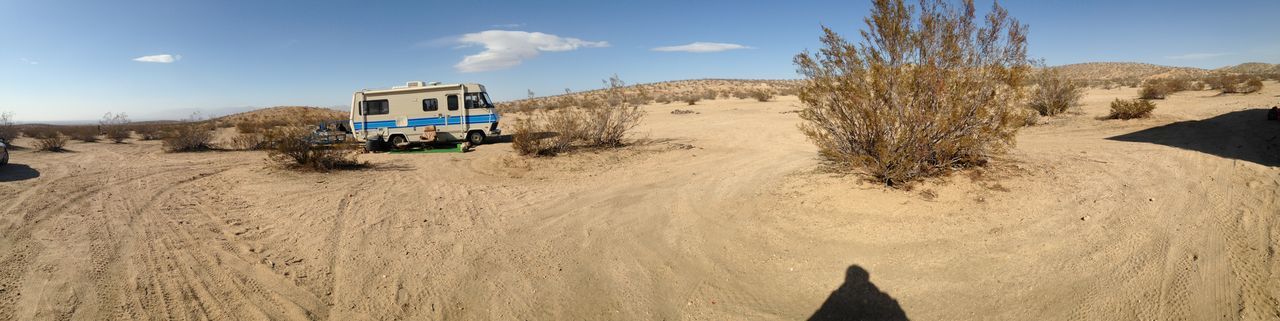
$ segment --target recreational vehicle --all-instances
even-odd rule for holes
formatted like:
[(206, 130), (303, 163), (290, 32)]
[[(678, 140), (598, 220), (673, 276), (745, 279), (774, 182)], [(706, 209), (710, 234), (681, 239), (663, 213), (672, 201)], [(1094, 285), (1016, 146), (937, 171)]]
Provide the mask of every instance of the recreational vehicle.
[(499, 135), (498, 121), (499, 117), (482, 84), (444, 84), (415, 81), (389, 89), (365, 90), (354, 93), (350, 114), (350, 127), (355, 138), (362, 142), (385, 142), (395, 146), (402, 146), (407, 143), (464, 140), (474, 146), (484, 142), (486, 137)]

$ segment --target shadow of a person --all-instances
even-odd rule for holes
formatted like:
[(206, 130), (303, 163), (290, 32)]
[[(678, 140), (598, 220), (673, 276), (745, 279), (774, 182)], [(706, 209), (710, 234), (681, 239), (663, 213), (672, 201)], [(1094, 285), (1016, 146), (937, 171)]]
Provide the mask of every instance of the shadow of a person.
[(857, 265), (851, 265), (846, 272), (846, 278), (843, 284), (833, 292), (822, 305), (808, 320), (908, 320), (907, 316), (895, 299), (878, 289), (869, 279), (869, 272)]

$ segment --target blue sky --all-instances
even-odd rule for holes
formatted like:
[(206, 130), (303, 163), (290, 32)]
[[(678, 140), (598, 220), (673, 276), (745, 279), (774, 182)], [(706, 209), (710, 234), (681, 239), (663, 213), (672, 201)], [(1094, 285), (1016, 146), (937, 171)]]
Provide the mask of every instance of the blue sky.
[[(359, 89), (389, 87), (410, 80), (485, 83), (497, 100), (523, 98), (529, 89), (540, 95), (601, 87), (599, 81), (615, 73), (631, 83), (697, 78), (796, 78), (791, 58), (803, 49), (815, 47), (823, 23), (853, 38), (868, 11), (869, 1), (487, 1), (415, 1), (393, 2), (325, 1), (128, 1), (0, 0), (0, 111), (14, 111), (19, 122), (92, 120), (107, 112), (127, 112), (136, 119), (171, 118), (197, 109), (211, 115), (237, 108), (288, 105), (336, 106), (349, 103), (351, 93)], [(1002, 1), (1015, 17), (1030, 25), (1030, 53), (1053, 65), (1095, 61), (1135, 61), (1171, 65), (1214, 68), (1249, 61), (1280, 63), (1280, 37), (1273, 33), (1280, 1), (1047, 1)], [(981, 10), (991, 3), (978, 1)]]

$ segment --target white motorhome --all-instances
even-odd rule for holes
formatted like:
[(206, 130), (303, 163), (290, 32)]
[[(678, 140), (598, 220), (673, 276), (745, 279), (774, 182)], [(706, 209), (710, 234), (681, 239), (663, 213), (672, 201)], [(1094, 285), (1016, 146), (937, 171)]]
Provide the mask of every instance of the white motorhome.
[(498, 124), (499, 117), (484, 87), (479, 84), (444, 84), (416, 81), (389, 89), (365, 90), (354, 93), (350, 114), (350, 127), (355, 138), (359, 141), (384, 141), (395, 146), (413, 142), (452, 141), (465, 140), (472, 145), (478, 145), (484, 142), (486, 136), (495, 136), (501, 133)]

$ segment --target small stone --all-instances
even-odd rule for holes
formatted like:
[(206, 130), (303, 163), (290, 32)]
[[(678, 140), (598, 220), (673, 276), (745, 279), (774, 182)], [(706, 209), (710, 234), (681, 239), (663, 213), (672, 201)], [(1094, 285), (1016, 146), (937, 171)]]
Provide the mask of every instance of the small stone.
[(1090, 217), (1090, 216), (1087, 215), (1082, 217), (1079, 219), (1082, 221), (1086, 221), (1091, 218)]
[(1152, 202), (1155, 200), (1152, 198), (1147, 199), (1150, 201), (1148, 202)]

